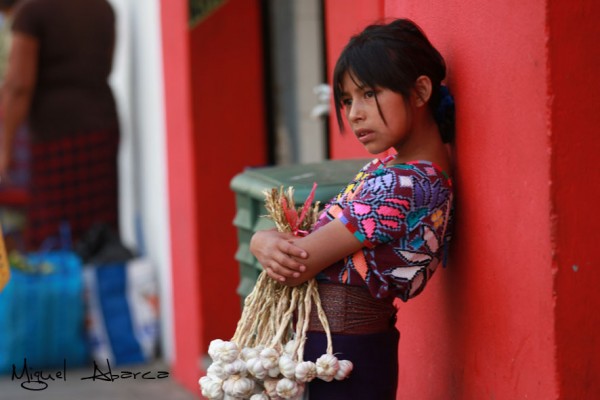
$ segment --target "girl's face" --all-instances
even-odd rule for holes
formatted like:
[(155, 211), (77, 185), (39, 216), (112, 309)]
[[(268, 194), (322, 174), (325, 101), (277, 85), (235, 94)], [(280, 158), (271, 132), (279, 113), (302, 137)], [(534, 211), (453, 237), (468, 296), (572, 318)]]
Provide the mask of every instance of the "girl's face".
[(346, 72), (342, 81), (342, 92), (341, 101), (348, 121), (352, 130), (358, 139), (370, 153), (377, 154), (385, 151), (392, 147), (397, 150), (411, 137), (411, 112), (403, 96), (389, 89), (366, 87)]

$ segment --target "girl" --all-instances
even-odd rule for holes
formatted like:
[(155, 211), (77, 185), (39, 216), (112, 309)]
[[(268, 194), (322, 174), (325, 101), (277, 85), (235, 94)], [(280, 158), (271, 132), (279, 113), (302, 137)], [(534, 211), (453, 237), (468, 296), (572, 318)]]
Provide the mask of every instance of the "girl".
[[(270, 230), (256, 232), (251, 241), (251, 250), (271, 278), (293, 287), (314, 277), (318, 279), (321, 299), (331, 327), (334, 351), (354, 363), (354, 369), (348, 380), (327, 382), (316, 379), (309, 384), (309, 399), (394, 399), (396, 395), (398, 332), (395, 327), (395, 297), (405, 301), (420, 293), (447, 252), (452, 211), (452, 183), (446, 171), (450, 171), (450, 159), (445, 144), (452, 139), (453, 129), (451, 122), (439, 109), (443, 105), (452, 115), (453, 101), (441, 83), (445, 76), (445, 64), (441, 55), (412, 21), (402, 19), (386, 24), (371, 25), (350, 40), (337, 62), (333, 76), (334, 101), (339, 125), (343, 130), (342, 111), (356, 137), (370, 153), (377, 154), (393, 149), (396, 153), (381, 160), (374, 160), (361, 169), (353, 181), (328, 204), (311, 233), (300, 238)], [(311, 320), (304, 359), (313, 361), (325, 351), (327, 341), (317, 317)]]

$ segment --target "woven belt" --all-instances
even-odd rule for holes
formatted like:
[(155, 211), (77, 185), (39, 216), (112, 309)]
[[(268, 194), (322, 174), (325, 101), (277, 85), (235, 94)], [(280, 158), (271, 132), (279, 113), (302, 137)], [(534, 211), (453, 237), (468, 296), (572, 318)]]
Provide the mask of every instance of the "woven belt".
[[(329, 324), (331, 333), (342, 334), (367, 334), (384, 332), (394, 326), (396, 310), (392, 302), (374, 299), (366, 287), (353, 286), (340, 284), (319, 284), (318, 289), (322, 305)], [(309, 331), (316, 332), (325, 332), (318, 316), (314, 305), (310, 314)]]

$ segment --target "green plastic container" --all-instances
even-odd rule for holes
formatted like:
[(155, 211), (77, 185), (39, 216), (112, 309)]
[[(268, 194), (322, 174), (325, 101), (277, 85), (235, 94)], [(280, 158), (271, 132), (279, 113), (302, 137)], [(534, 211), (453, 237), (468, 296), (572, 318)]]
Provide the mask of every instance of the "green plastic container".
[(314, 201), (320, 201), (323, 205), (340, 192), (346, 184), (352, 180), (361, 167), (371, 160), (367, 159), (352, 159), (350, 160), (330, 160), (319, 163), (303, 164), (249, 169), (237, 175), (232, 179), (230, 187), (236, 194), (236, 214), (233, 224), (237, 229), (239, 245), (235, 257), (240, 264), (240, 282), (237, 292), (243, 300), (252, 290), (262, 268), (249, 250), (250, 239), (256, 231), (275, 227), (271, 220), (264, 217), (267, 213), (264, 204), (264, 191), (283, 186), (285, 190), (290, 186), (294, 186), (294, 199), (297, 206), (301, 205), (308, 196), (315, 181), (317, 185)]

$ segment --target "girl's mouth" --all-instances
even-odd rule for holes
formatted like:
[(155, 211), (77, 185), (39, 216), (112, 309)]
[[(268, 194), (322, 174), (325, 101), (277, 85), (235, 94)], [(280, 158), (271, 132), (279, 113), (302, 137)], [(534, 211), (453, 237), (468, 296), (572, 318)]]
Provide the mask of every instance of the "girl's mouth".
[(373, 131), (367, 130), (359, 130), (355, 132), (355, 134), (361, 143), (365, 143), (373, 139), (374, 133)]

